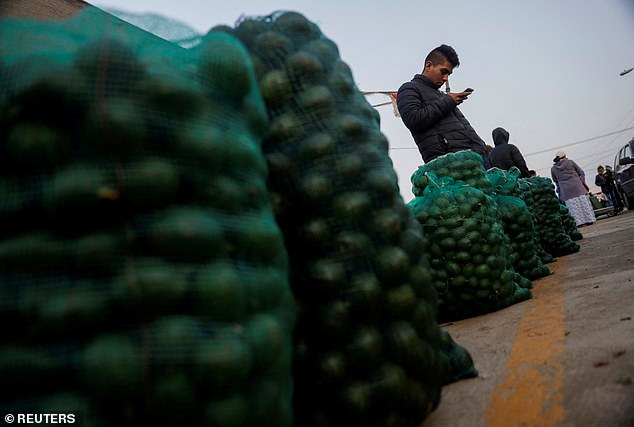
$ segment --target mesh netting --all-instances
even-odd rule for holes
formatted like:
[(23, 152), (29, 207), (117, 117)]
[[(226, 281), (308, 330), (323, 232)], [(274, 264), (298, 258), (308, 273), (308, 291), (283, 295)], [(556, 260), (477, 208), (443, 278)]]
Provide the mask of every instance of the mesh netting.
[(560, 201), (560, 212), (562, 223), (564, 230), (571, 240), (576, 241), (581, 240), (583, 237), (582, 233), (579, 230), (577, 225), (568, 208), (564, 203)]
[(388, 141), (379, 129), (379, 117), (355, 85), (351, 70), (340, 58), (337, 45), (323, 34), (317, 25), (297, 12), (281, 11), (268, 16), (243, 18), (233, 28), (219, 27), (211, 31), (227, 31), (239, 37), (251, 54), (271, 122), (263, 147), (270, 169), (269, 185), (291, 260), (291, 286), (300, 306), (296, 332), (295, 387), (295, 425), (308, 426), (389, 425), (417, 426), (439, 402), (441, 385), (461, 377), (475, 375), (472, 361), (466, 350), (456, 344), (436, 323), (436, 297), (423, 251), (420, 227), (408, 210), (399, 193), (396, 174), (388, 154)]
[(491, 183), (493, 190), (493, 196), (498, 208), (498, 215), (511, 245), (510, 262), (514, 269), (524, 277), (533, 280), (551, 274), (550, 269), (544, 265), (540, 253), (544, 251), (539, 242), (539, 237), (535, 229), (534, 222), (531, 212), (525, 202), (519, 197), (520, 193), (518, 183), (520, 172), (518, 168), (514, 167), (506, 171), (496, 168), (488, 169), (487, 177)]
[(554, 185), (549, 178), (541, 177), (532, 177), (518, 179), (518, 183), (520, 194), (520, 199), (524, 200), (532, 214), (535, 227), (539, 237), (540, 244), (547, 253), (553, 256), (562, 256), (579, 251), (580, 247), (577, 243), (573, 241), (564, 229), (561, 216), (559, 199), (555, 191)]
[(457, 181), (461, 181), (488, 194), (491, 194), (492, 188), (483, 164), (482, 156), (475, 152), (470, 150), (466, 150), (455, 153), (450, 153), (440, 156), (420, 167), (413, 173), (411, 178), (412, 186), (412, 191), (415, 196), (422, 196), (425, 189), (430, 183), (428, 177), (428, 173), (443, 178), (447, 177)]
[(494, 200), (482, 191), (460, 181), (456, 182), (449, 177), (439, 178), (431, 173), (426, 173), (429, 183), (423, 194), (409, 203), (410, 208), (422, 226), (426, 242), (426, 249), (431, 258), (431, 265), (434, 271), (435, 285), (439, 295), (439, 318), (444, 321), (460, 319), (494, 311), (531, 297), (531, 282), (515, 271), (510, 263), (511, 246), (498, 217), (498, 208)]
[(292, 422), (292, 332), (296, 312), (288, 281), (288, 257), (266, 186), (268, 168), (260, 147), (268, 120), (249, 54), (234, 36), (214, 33), (204, 36), (194, 49), (185, 49), (115, 19), (91, 7), (63, 22), (3, 20), (0, 27), (0, 196), (0, 317), (11, 326), (0, 343), (0, 378), (19, 378), (14, 387), (5, 388), (0, 399), (2, 408), (26, 408), (33, 413), (62, 405), (65, 411), (77, 410), (108, 425), (253, 425), (290, 426)]
[(544, 264), (539, 256), (539, 251), (537, 247), (539, 245), (531, 213), (523, 200), (519, 198), (511, 196), (495, 196), (494, 198), (498, 208), (498, 214), (504, 228), (504, 232), (508, 237), (511, 244), (512, 252), (510, 255), (510, 262), (514, 269), (523, 276), (531, 280), (537, 279), (551, 274), (550, 269)]

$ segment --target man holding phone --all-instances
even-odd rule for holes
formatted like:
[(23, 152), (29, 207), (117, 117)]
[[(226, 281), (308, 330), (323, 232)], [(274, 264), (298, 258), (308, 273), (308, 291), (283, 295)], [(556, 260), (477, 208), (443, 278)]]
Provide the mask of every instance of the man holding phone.
[(477, 134), (468, 121), (457, 107), (471, 95), (474, 89), (468, 88), (461, 92), (450, 92), (444, 93), (439, 90), (443, 85), (448, 84), (448, 77), (459, 64), (458, 56), (455, 50), (450, 46), (444, 44), (430, 51), (425, 60), (424, 68), (421, 74), (416, 74), (412, 80), (401, 85), (397, 93), (397, 104), (400, 115), (405, 125), (410, 131), (425, 163), (429, 162), (439, 156), (447, 153), (465, 150), (473, 150), (484, 157), (486, 144)]

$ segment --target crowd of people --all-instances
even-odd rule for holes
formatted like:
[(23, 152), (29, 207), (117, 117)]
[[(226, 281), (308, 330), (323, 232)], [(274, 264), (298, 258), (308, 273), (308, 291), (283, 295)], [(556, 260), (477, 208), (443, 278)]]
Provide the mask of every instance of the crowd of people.
[[(486, 169), (497, 168), (504, 170), (517, 167), (524, 178), (536, 176), (536, 171), (528, 169), (525, 159), (516, 145), (509, 143), (510, 135), (509, 131), (500, 126), (492, 130), (493, 146), (487, 144), (477, 133), (458, 107), (462, 103), (474, 92), (471, 88), (460, 92), (450, 92), (448, 78), (460, 64), (457, 52), (450, 46), (443, 44), (433, 49), (426, 57), (421, 73), (415, 74), (411, 81), (402, 84), (397, 93), (397, 107), (403, 122), (410, 132), (425, 164), (442, 155), (470, 149), (483, 157), (483, 164)], [(566, 206), (579, 227), (593, 224), (596, 220), (584, 171), (562, 151), (557, 151), (551, 169), (551, 176), (560, 199)], [(603, 166), (599, 166), (595, 182), (606, 196), (610, 206), (614, 206), (616, 212), (624, 209), (612, 176)], [(444, 93), (439, 89), (443, 86), (447, 89)]]

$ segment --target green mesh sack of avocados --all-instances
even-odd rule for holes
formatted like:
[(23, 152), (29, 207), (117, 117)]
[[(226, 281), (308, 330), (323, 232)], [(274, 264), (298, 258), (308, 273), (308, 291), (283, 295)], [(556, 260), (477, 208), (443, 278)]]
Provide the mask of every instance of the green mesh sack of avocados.
[(566, 233), (567, 233), (571, 240), (576, 241), (581, 240), (583, 237), (582, 233), (579, 230), (574, 219), (570, 213), (569, 209), (567, 207), (564, 203), (560, 202), (560, 213), (563, 227)]
[(491, 193), (496, 195), (513, 196), (519, 196), (519, 190), (518, 181), (521, 173), (518, 168), (513, 167), (508, 170), (504, 170), (497, 168), (491, 168), (486, 171), (486, 177), (491, 186)]
[(535, 218), (536, 213), (535, 210), (535, 199), (532, 193), (529, 189), (530, 184), (526, 180), (525, 178), (519, 178), (517, 181), (517, 187), (514, 195), (524, 201), (533, 219), (534, 237), (534, 243), (539, 259), (545, 264), (551, 263), (555, 261), (555, 259), (552, 255), (545, 251), (540, 241), (540, 237)]
[(517, 273), (509, 263), (510, 247), (499, 219), (495, 201), (485, 193), (465, 183), (448, 178), (440, 179), (428, 172), (429, 183), (423, 194), (410, 202), (408, 206), (422, 226), (426, 250), (431, 259), (430, 264), (433, 270), (434, 284), (439, 294), (439, 318), (441, 322), (461, 319), (495, 311), (531, 297), (530, 284)]
[(498, 210), (499, 217), (502, 223), (505, 233), (508, 237), (512, 248), (512, 252), (510, 256), (510, 262), (514, 269), (521, 275), (531, 280), (534, 280), (551, 274), (550, 269), (544, 264), (539, 256), (539, 252), (537, 248), (537, 240), (533, 222), (533, 217), (522, 199), (516, 197), (499, 195), (494, 197)]
[(510, 257), (511, 264), (518, 273), (529, 280), (533, 280), (551, 274), (550, 269), (544, 265), (539, 254), (540, 250), (538, 240), (538, 236), (535, 230), (531, 213), (523, 200), (519, 198), (519, 188), (517, 180), (520, 176), (519, 170), (515, 167), (505, 171), (498, 168), (487, 169), (487, 177), (491, 183), (493, 190), (493, 197), (497, 205), (497, 210), (505, 232), (511, 245), (512, 251)]
[(466, 150), (454, 153), (450, 153), (440, 156), (418, 168), (411, 176), (412, 191), (415, 196), (422, 196), (426, 187), (430, 184), (427, 173), (430, 172), (440, 179), (448, 177), (456, 181), (461, 181), (488, 194), (491, 194), (492, 187), (484, 168), (482, 156), (475, 152), (470, 150)]
[(540, 243), (544, 250), (549, 254), (555, 257), (570, 254), (579, 251), (580, 247), (577, 243), (573, 241), (564, 229), (560, 212), (560, 203), (553, 182), (548, 178), (536, 176), (538, 177), (522, 178), (517, 181), (521, 192), (520, 196), (525, 202), (529, 208), (533, 216), (533, 222), (538, 234)]
[(288, 257), (266, 185), (268, 168), (260, 147), (268, 119), (249, 55), (239, 40), (227, 34), (208, 34), (195, 49), (184, 49), (94, 9), (88, 8), (67, 21), (2, 20), (0, 27), (1, 76), (0, 113), (0, 318), (12, 325), (0, 339), (0, 378), (21, 378), (0, 394), (0, 407), (40, 412), (64, 404), (65, 411), (77, 410), (107, 425), (259, 425), (292, 426), (292, 335), (296, 310), (289, 284)]
[(445, 336), (436, 321), (436, 298), (423, 252), (420, 228), (400, 196), (396, 174), (388, 154), (388, 141), (379, 129), (379, 116), (355, 85), (351, 70), (341, 59), (336, 43), (324, 35), (316, 24), (297, 12), (282, 11), (261, 17), (242, 17), (233, 29), (221, 26), (211, 31), (226, 31), (237, 36), (249, 50), (258, 75), (259, 85), (271, 121), (262, 146), (270, 169), (269, 188), (275, 204), (276, 216), (284, 235), (290, 258), (292, 288), (299, 310), (295, 339), (294, 399), (295, 426), (418, 426), (439, 403), (441, 386), (458, 378), (476, 375), (473, 363), (467, 351)]

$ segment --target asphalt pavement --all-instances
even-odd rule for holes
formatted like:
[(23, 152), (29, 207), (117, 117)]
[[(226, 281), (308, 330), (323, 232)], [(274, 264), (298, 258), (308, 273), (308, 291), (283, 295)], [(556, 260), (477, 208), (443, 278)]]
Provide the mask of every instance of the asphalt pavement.
[(479, 372), (479, 377), (460, 381), (443, 387), (441, 404), (426, 420), (421, 427), (546, 427), (634, 427), (634, 211), (625, 211), (613, 217), (603, 217), (594, 224), (580, 229), (584, 237), (578, 241), (581, 247), (580, 252), (561, 257), (548, 265), (553, 274), (533, 282), (533, 298), (492, 313), (443, 325), (457, 342), (468, 349)]

